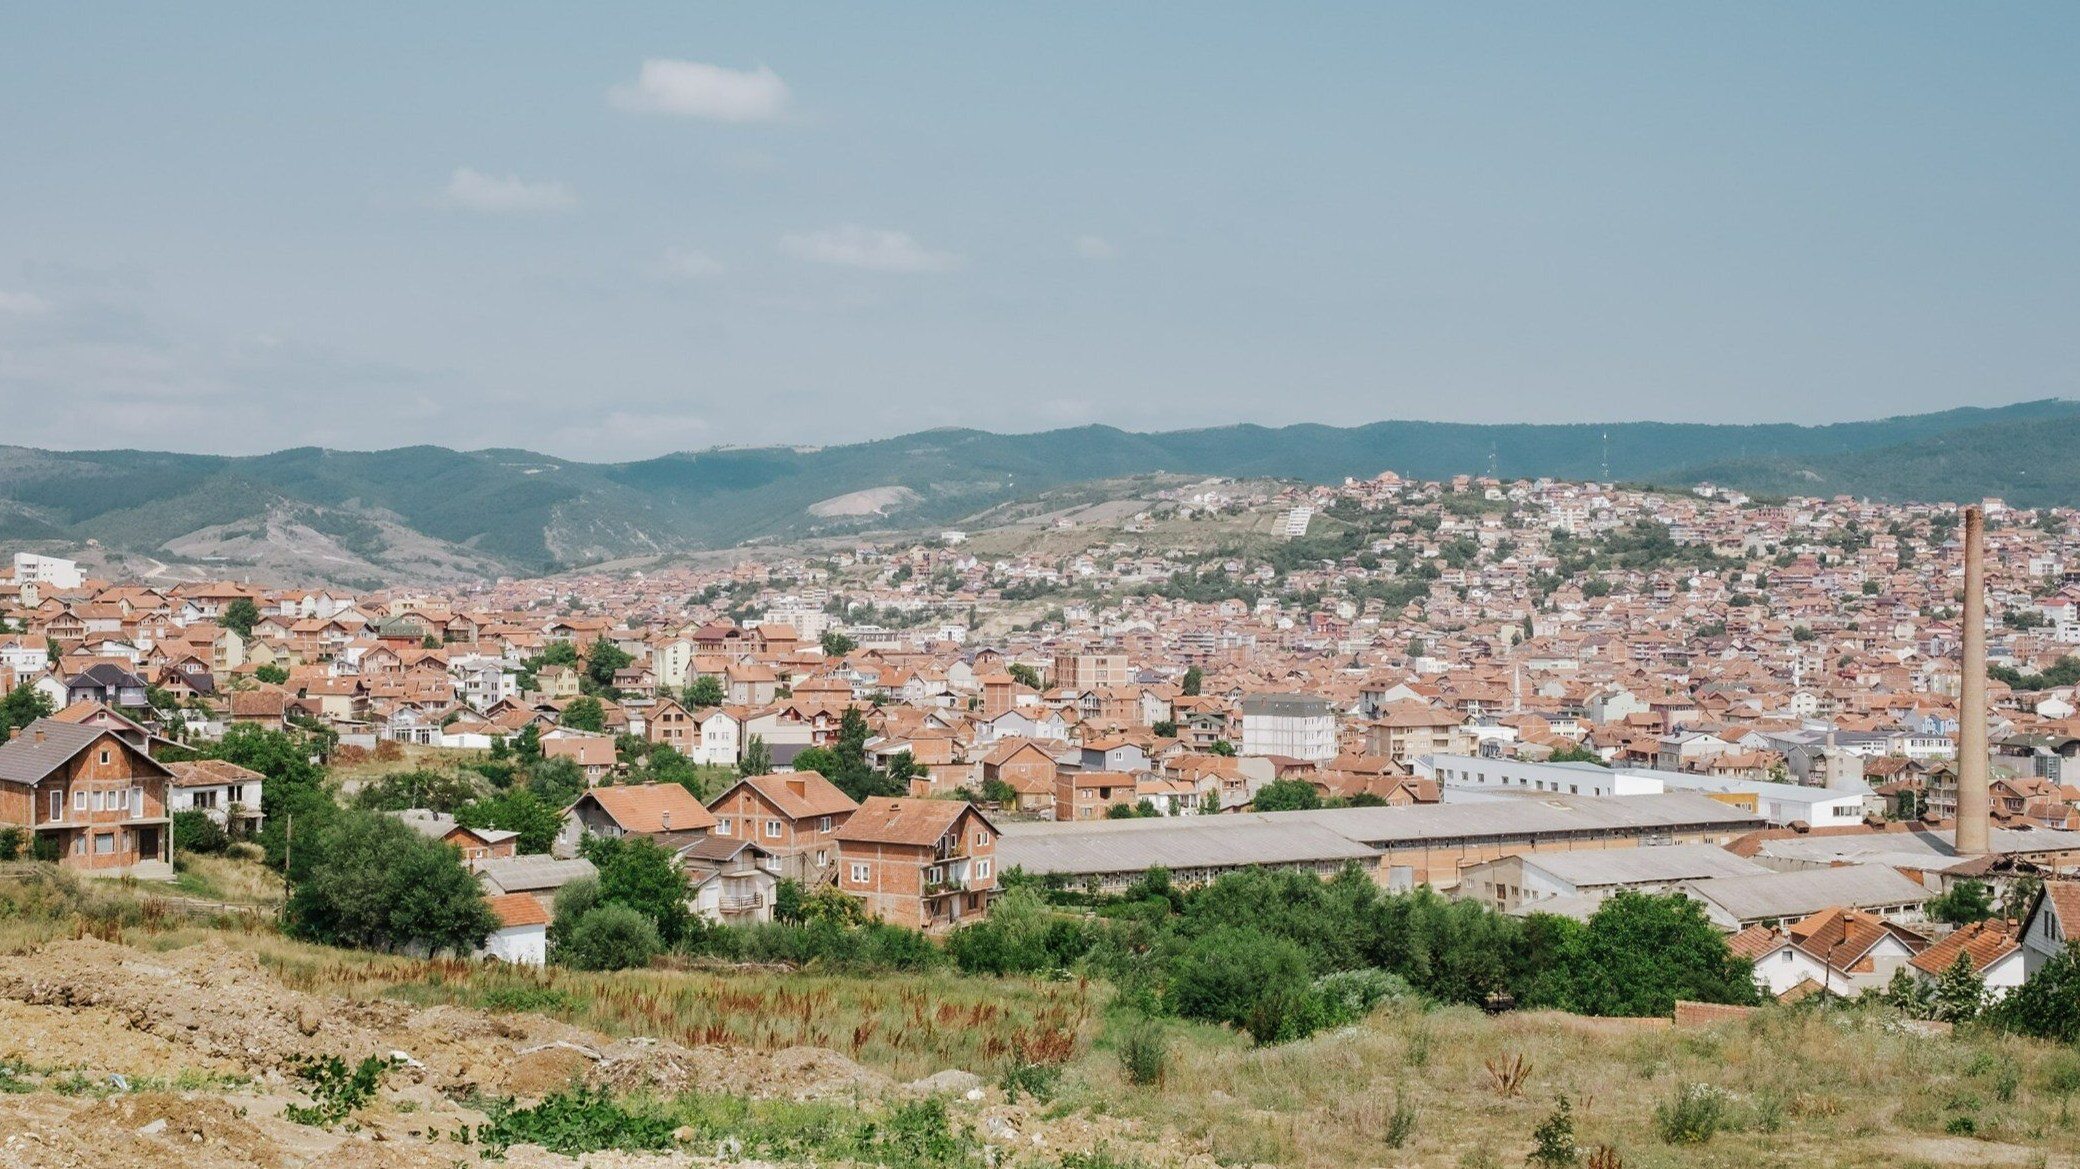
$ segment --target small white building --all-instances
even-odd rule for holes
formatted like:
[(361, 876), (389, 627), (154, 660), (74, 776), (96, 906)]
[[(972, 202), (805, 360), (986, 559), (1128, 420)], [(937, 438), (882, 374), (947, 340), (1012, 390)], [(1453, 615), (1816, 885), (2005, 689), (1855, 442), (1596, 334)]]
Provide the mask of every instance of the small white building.
[(168, 791), (168, 815), (199, 810), (226, 829), (239, 828), (246, 834), (257, 831), (262, 823), (263, 775), (223, 760), (205, 759), (164, 764), (172, 776)]
[(501, 926), (488, 937), (478, 955), (518, 965), (542, 966), (546, 963), (546, 928), (551, 918), (535, 897), (524, 893), (513, 893), (489, 897), (490, 906)]

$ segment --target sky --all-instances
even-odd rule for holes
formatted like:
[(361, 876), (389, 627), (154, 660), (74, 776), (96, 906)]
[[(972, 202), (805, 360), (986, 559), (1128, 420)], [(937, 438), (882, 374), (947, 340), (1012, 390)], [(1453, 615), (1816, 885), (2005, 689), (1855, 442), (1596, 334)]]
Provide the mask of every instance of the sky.
[(607, 461), (722, 445), (850, 442), (946, 425), (1023, 432), (1103, 422), (1140, 431), (1310, 421), (1834, 421), (2080, 393), (2080, 4), (612, 4), (365, 3), (22, 4), (0, 17), (0, 444), (252, 453), (289, 447), (510, 446)]

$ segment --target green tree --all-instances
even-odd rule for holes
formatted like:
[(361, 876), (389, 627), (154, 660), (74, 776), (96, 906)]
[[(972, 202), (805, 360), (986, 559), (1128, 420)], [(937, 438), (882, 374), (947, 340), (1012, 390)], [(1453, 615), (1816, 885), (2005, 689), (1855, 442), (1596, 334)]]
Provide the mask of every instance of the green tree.
[(1303, 779), (1274, 780), (1258, 790), (1253, 800), (1253, 810), (1262, 812), (1318, 809), (1323, 805), (1316, 787)]
[(819, 639), (824, 656), (831, 658), (841, 658), (855, 651), (858, 647), (858, 643), (850, 637), (835, 630), (826, 630)]
[(518, 854), (547, 854), (563, 826), (561, 807), (547, 803), (530, 787), (517, 787), (508, 791), (475, 800), (460, 807), (456, 812), (457, 823), (465, 827), (506, 830), (518, 833), (515, 845)]
[(1182, 694), (1186, 696), (1200, 696), (1202, 692), (1204, 679), (1203, 669), (1195, 665), (1187, 668), (1184, 673), (1181, 685)]
[(568, 940), (557, 949), (557, 961), (577, 969), (607, 971), (645, 967), (662, 949), (657, 929), (650, 919), (630, 907), (619, 904), (601, 904), (584, 913), (570, 930)]
[(15, 687), (0, 698), (0, 742), (11, 738), (14, 732), (40, 718), (48, 716), (54, 712), (53, 704), (47, 695), (26, 682)]
[(258, 681), (272, 685), (283, 685), (289, 680), (289, 673), (286, 668), (270, 664), (257, 667), (255, 671), (255, 677)]
[(699, 675), (686, 690), (686, 701), (689, 706), (698, 709), (715, 707), (723, 704), (726, 696), (720, 677), (710, 674)]
[(1216, 740), (1209, 748), (1210, 753), (1217, 756), (1232, 757), (1236, 755), (1236, 749), (1231, 743), (1225, 740)]
[(748, 737), (740, 753), (738, 768), (738, 775), (746, 778), (771, 773), (773, 765), (770, 749), (761, 735), (754, 734)]
[(1955, 925), (1964, 925), (1986, 920), (1992, 916), (1995, 908), (1992, 889), (1984, 883), (1968, 879), (1959, 881), (1927, 904), (1926, 913), (1934, 920)]
[(1681, 895), (1655, 896), (1625, 891), (1605, 900), (1580, 932), (1567, 939), (1556, 959), (1566, 986), (1564, 1007), (1588, 1015), (1650, 1017), (1670, 1015), (1677, 999), (1717, 1003), (1749, 1004), (1758, 1000), (1750, 963), (1733, 956), (1723, 935), (1710, 922), (1699, 903)]
[(2080, 949), (2070, 942), (2020, 986), (2012, 989), (1986, 1013), (1990, 1022), (2007, 1031), (2068, 1044), (2080, 1043)]
[(574, 729), (602, 733), (605, 729), (605, 715), (603, 706), (598, 698), (588, 695), (573, 700), (561, 711), (560, 724)]
[(581, 843), (581, 853), (598, 868), (600, 903), (627, 906), (650, 920), (664, 944), (676, 944), (687, 936), (693, 922), (686, 903), (689, 891), (684, 873), (677, 865), (672, 852), (648, 837), (611, 837), (587, 836)]
[(632, 656), (608, 639), (602, 638), (590, 645), (585, 662), (585, 678), (590, 692), (618, 698), (620, 693), (613, 683), (617, 672), (630, 666), (634, 660)]
[(1933, 1005), (1935, 1018), (1955, 1023), (1969, 1022), (1979, 1015), (1986, 1002), (1986, 989), (1983, 978), (1972, 964), (1969, 954), (1961, 949), (1952, 963), (1937, 977), (1933, 990)]
[(1261, 1044), (1302, 1037), (1310, 1028), (1304, 997), (1311, 991), (1312, 975), (1306, 951), (1290, 940), (1238, 927), (1222, 927), (1197, 938), (1172, 960), (1166, 996), (1170, 1008), (1181, 1017), (1247, 1028)]
[(1043, 688), (1041, 677), (1035, 668), (1025, 663), (1011, 663), (1005, 672), (1017, 683), (1034, 690), (1039, 690)]
[(1555, 763), (1566, 763), (1570, 762), (1589, 763), (1599, 766), (1607, 766), (1602, 757), (1587, 745), (1571, 744), (1556, 750), (1549, 756), (1548, 761)]
[(242, 638), (250, 638), (253, 627), (261, 620), (261, 615), (255, 602), (249, 597), (240, 596), (231, 601), (220, 613), (218, 623), (223, 627), (236, 633)]
[(429, 839), (388, 814), (345, 810), (313, 838), (298, 841), (299, 852), (309, 854), (305, 874), (293, 887), (287, 914), (292, 933), (331, 944), (389, 951), (412, 949), (435, 953), (466, 954), (478, 948), (498, 925), (475, 878), (467, 871), (457, 850)]

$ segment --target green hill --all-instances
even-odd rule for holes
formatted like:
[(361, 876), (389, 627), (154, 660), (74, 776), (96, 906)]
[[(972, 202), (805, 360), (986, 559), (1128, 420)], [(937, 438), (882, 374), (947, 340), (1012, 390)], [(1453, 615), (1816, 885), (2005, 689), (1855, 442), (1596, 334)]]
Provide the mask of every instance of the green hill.
[(1494, 469), (1504, 477), (1599, 478), (1681, 485), (1706, 479), (1749, 490), (1941, 501), (2000, 495), (2020, 506), (2080, 503), (2080, 402), (2047, 400), (1824, 426), (1630, 423), (1543, 425), (1383, 422), (1347, 428), (1308, 424), (1277, 428), (1247, 425), (1155, 434), (1094, 426), (1018, 435), (949, 428), (835, 447), (719, 449), (618, 464), (588, 464), (520, 450), (456, 451), (430, 445), (364, 453), (300, 448), (249, 458), (134, 451), (57, 452), (0, 446), (0, 541), (95, 541), (144, 556), (227, 545), (219, 559), (236, 564), (255, 543), (321, 538), (332, 561), (342, 549), (364, 570), (400, 570), (433, 557), (451, 570), (534, 572), (616, 558), (890, 526), (945, 524), (1002, 502), (1066, 484), (1157, 472), (1334, 481), (1390, 470), (1427, 479)]

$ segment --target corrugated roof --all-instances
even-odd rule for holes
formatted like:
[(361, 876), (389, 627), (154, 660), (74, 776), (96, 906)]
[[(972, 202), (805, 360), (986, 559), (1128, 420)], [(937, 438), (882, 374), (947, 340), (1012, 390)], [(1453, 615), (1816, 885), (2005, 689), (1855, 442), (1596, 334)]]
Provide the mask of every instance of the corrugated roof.
[(575, 880), (597, 876), (597, 870), (591, 862), (582, 858), (559, 859), (544, 854), (480, 860), (475, 866), (479, 879), (506, 893), (535, 892), (557, 889)]
[(1737, 856), (1716, 845), (1696, 843), (1647, 847), (1526, 854), (1520, 858), (1525, 868), (1535, 868), (1577, 888), (1674, 882), (1679, 880), (1760, 875), (1772, 871), (1754, 862)]
[(1925, 886), (1884, 865), (1854, 865), (1838, 867), (1694, 881), (1684, 885), (1685, 893), (1720, 909), (1726, 918), (1736, 921), (1801, 918), (1823, 909), (1837, 906), (1866, 907), (1925, 903), (1935, 895)]
[[(1017, 867), (1034, 874), (1061, 873), (1079, 875), (1136, 872), (1159, 866), (1172, 869), (1373, 860), (1380, 853), (1321, 825), (1294, 821), (1266, 823), (1259, 817), (1195, 816), (1050, 825), (1061, 832), (1007, 832), (998, 843), (997, 856), (1002, 869)], [(1105, 830), (1128, 823), (1146, 827), (1133, 833)]]

